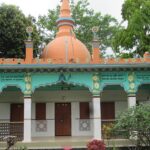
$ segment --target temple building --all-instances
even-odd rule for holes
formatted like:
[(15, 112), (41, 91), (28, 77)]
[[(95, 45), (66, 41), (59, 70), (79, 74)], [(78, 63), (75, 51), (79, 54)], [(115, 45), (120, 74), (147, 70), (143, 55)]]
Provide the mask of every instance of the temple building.
[(60, 15), (56, 23), (57, 23), (58, 31), (54, 40), (48, 43), (48, 44), (44, 49), (41, 57), (33, 58), (33, 44), (31, 39), (26, 40), (26, 52), (25, 59), (11, 58), (13, 59), (0, 58), (0, 134), (0, 138), (11, 135), (16, 136), (18, 140), (25, 142), (31, 142), (41, 140), (46, 141), (49, 139), (60, 137), (69, 137), (74, 138), (78, 137), (88, 139), (96, 138), (97, 139), (105, 139), (103, 125), (108, 125), (116, 120), (118, 114), (122, 111), (135, 106), (139, 103), (150, 103), (150, 53), (146, 52), (142, 58), (131, 58), (127, 59), (119, 58), (102, 58), (100, 55), (99, 42), (96, 36), (93, 37), (92, 48), (92, 55), (83, 43), (77, 39), (73, 29), (75, 22), (71, 16), (71, 12), (69, 4), (69, 0), (62, 0), (60, 11)]

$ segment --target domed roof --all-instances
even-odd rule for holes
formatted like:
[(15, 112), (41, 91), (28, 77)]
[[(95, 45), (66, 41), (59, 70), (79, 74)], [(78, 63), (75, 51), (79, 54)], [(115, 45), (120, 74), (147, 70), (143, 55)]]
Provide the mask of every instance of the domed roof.
[(60, 16), (58, 20), (57, 21), (58, 31), (55, 39), (48, 44), (45, 48), (42, 54), (42, 57), (45, 59), (49, 59), (52, 63), (61, 64), (80, 63), (78, 64), (90, 63), (91, 59), (90, 53), (89, 52), (85, 45), (75, 37), (75, 33), (74, 35), (73, 30), (74, 20), (71, 18), (70, 13), (69, 0), (63, 0), (60, 12)]
[(43, 58), (50, 59), (54, 63), (89, 63), (90, 61), (90, 55), (87, 49), (83, 43), (74, 37), (70, 36), (60, 36), (62, 37), (58, 37), (48, 44), (45, 49), (43, 53)]

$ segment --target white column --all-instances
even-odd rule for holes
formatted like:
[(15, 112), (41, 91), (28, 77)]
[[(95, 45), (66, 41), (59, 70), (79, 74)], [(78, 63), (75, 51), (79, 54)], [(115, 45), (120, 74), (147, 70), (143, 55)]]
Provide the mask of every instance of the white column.
[(31, 97), (24, 97), (24, 140), (22, 141), (27, 142), (31, 142), (31, 106), (32, 104)]
[(93, 135), (94, 139), (101, 139), (102, 138), (101, 125), (101, 112), (100, 101), (100, 97), (97, 96), (97, 97), (94, 96), (92, 100), (92, 104), (93, 108), (92, 107), (93, 111)]
[(136, 106), (136, 96), (132, 95), (134, 96), (130, 96), (129, 94), (128, 99), (128, 108), (131, 108)]

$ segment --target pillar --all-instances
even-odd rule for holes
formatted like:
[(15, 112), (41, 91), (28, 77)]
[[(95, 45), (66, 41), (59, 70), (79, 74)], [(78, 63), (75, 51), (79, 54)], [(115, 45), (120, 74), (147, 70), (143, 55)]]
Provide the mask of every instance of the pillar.
[(31, 108), (32, 102), (31, 97), (24, 97), (24, 140), (22, 141), (27, 142), (31, 142)]
[(136, 106), (136, 95), (128, 95), (128, 108), (131, 108)]
[(92, 53), (93, 59), (93, 63), (97, 64), (98, 62), (99, 64), (100, 58), (100, 52), (99, 45), (100, 45), (98, 40), (96, 39), (94, 39), (92, 44), (93, 54)]
[(26, 64), (32, 64), (33, 56), (33, 42), (29, 40), (25, 41), (26, 50), (25, 53), (25, 60)]
[(101, 110), (100, 103), (101, 105), (100, 100), (100, 96), (93, 96), (92, 103), (93, 117), (93, 135), (94, 139), (99, 139), (100, 141), (102, 137), (101, 126)]

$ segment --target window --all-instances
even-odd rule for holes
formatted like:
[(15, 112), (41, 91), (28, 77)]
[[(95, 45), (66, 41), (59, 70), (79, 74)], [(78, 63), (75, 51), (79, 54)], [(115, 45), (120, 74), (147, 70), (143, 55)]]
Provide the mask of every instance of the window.
[(90, 115), (89, 108), (89, 103), (87, 102), (80, 102), (80, 119), (89, 119)]
[(36, 103), (36, 120), (46, 120), (46, 103)]
[(101, 116), (102, 120), (106, 120), (109, 119), (107, 120), (111, 119), (115, 119), (115, 103), (113, 102), (102, 102), (101, 105)]

